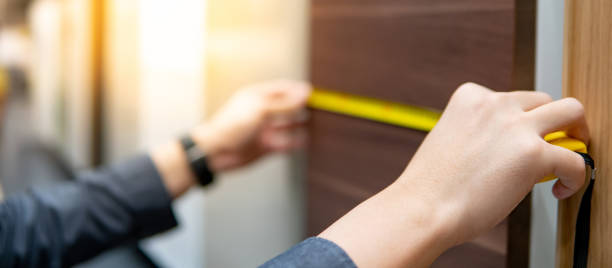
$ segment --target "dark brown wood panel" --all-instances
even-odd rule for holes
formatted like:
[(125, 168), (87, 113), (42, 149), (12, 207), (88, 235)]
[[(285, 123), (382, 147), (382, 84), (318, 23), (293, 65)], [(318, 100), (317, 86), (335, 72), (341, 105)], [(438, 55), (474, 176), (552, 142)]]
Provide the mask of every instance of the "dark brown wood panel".
[(319, 86), (391, 100), (443, 109), (455, 87), (466, 81), (477, 82), (499, 90), (509, 90), (512, 86), (514, 26), (514, 0), (472, 0), (468, 1), (444, 0), (398, 1), (386, 0), (313, 0), (312, 13), (312, 66), (311, 70), (312, 80)]
[(315, 131), (311, 132), (312, 143), (310, 149), (317, 157), (309, 157), (310, 171), (325, 175), (342, 182), (359, 187), (369, 192), (371, 195), (381, 190), (392, 182), (399, 176), (425, 136), (425, 132), (396, 127), (341, 115), (318, 111), (312, 111), (310, 126)]
[(307, 197), (309, 201), (307, 208), (308, 215), (316, 215), (316, 217), (308, 217), (308, 228), (310, 232), (309, 236), (317, 235), (320, 231), (324, 229), (351, 209), (367, 198), (371, 195), (369, 191), (364, 191), (357, 187), (350, 187), (343, 183), (338, 183), (331, 177), (310, 172), (311, 176), (317, 180), (309, 180), (307, 185), (308, 191)]
[[(308, 214), (317, 214), (318, 217), (309, 218), (309, 225), (311, 229), (321, 230), (327, 227), (331, 221), (336, 220), (358, 204), (373, 194), (357, 185), (351, 185), (350, 183), (338, 181), (329, 176), (315, 172), (310, 172), (313, 179), (309, 180), (308, 187), (308, 197), (310, 201)], [(507, 241), (508, 223), (504, 221), (489, 232), (479, 237), (473, 241), (454, 247), (438, 258), (432, 267), (499, 267), (504, 265), (507, 250), (506, 245)], [(448, 266), (453, 263), (456, 266)]]
[(398, 177), (425, 135), (424, 132), (405, 129), (321, 111), (312, 111), (310, 123), (311, 135), (308, 177), (308, 229), (309, 235), (315, 235), (359, 203), (381, 190), (392, 182)]
[[(394, 101), (442, 109), (457, 86), (466, 81), (477, 82), (500, 91), (533, 88), (535, 17), (535, 0), (313, 0), (311, 11), (311, 79), (316, 86)], [(313, 110), (311, 124), (311, 141), (309, 150), (308, 185), (308, 234), (317, 234), (356, 205), (382, 189), (398, 177), (418, 147), (426, 133)], [(489, 233), (450, 250), (438, 259), (433, 267), (463, 267), (527, 267), (529, 247), (529, 224), (530, 204), (528, 199), (513, 213), (511, 218)]]

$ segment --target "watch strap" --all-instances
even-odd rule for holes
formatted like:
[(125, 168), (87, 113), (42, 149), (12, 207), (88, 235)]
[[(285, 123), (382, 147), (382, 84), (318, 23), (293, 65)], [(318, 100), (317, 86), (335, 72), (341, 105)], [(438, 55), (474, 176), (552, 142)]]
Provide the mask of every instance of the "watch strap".
[(208, 165), (206, 154), (203, 150), (198, 147), (194, 141), (191, 136), (187, 135), (181, 138), (180, 141), (189, 163), (191, 169), (198, 181), (201, 186), (205, 186), (211, 184), (214, 180), (214, 173), (210, 169)]

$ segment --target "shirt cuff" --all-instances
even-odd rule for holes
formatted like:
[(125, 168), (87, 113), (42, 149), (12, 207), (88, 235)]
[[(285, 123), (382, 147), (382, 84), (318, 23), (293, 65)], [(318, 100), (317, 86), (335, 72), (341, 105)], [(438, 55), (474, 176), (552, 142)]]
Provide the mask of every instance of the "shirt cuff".
[(356, 265), (343, 249), (331, 241), (317, 237), (311, 237), (296, 245), (287, 251), (272, 259), (260, 266), (264, 268), (285, 267), (324, 267), (347, 268), (356, 268)]
[(122, 196), (127, 199), (125, 203), (130, 206), (130, 210), (134, 213), (134, 225), (137, 236), (141, 238), (162, 232), (177, 226), (177, 221), (172, 209), (172, 199), (157, 169), (152, 160), (148, 155), (143, 155), (110, 167), (111, 172), (116, 173), (117, 182), (117, 187), (121, 187)]

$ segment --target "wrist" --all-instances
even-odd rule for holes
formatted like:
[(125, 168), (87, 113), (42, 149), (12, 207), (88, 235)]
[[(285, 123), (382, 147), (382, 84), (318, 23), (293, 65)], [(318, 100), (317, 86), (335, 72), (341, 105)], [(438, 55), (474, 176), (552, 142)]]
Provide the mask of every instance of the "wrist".
[(397, 181), (384, 190), (391, 200), (396, 200), (400, 207), (396, 213), (401, 213), (401, 219), (404, 219), (398, 223), (405, 227), (405, 236), (400, 236), (400, 243), (414, 243), (413, 254), (407, 256), (402, 265), (411, 266), (416, 263), (416, 267), (429, 267), (443, 252), (459, 243), (456, 226), (456, 210), (451, 206), (441, 200), (432, 192), (414, 185), (408, 185), (400, 181)]
[(459, 235), (457, 233), (457, 209), (454, 203), (447, 202), (431, 191), (419, 185), (408, 184), (400, 178), (400, 179), (392, 184), (388, 187), (390, 195), (396, 195), (396, 199), (400, 200), (410, 208), (406, 210), (406, 220), (417, 219), (414, 224), (415, 228), (425, 230), (426, 241), (437, 245), (435, 246), (440, 248), (441, 252), (460, 243)]
[(412, 187), (407, 187), (401, 183), (396, 182), (358, 206), (343, 217), (323, 232), (319, 236), (334, 242), (344, 249), (359, 267), (428, 267), (441, 254), (456, 243), (451, 222), (445, 212), (448, 209), (440, 208), (437, 202), (433, 202), (423, 193)]
[(190, 169), (188, 161), (183, 149), (179, 142), (174, 141), (158, 147), (151, 152), (151, 157), (158, 171), (167, 190), (173, 199), (178, 197), (184, 193), (193, 186), (196, 185), (197, 181)]
[(191, 137), (198, 147), (206, 154), (207, 162), (209, 169), (214, 173), (220, 172), (224, 169), (219, 160), (221, 152), (221, 148), (220, 144), (218, 140), (219, 135), (216, 135), (213, 127), (208, 125), (201, 125), (194, 128), (190, 133)]
[(419, 172), (409, 168), (388, 188), (396, 188), (396, 191), (412, 202), (419, 203), (428, 215), (428, 219), (431, 223), (431, 227), (434, 231), (437, 237), (438, 243), (448, 248), (452, 247), (464, 242), (471, 237), (471, 226), (465, 229), (461, 222), (468, 214), (466, 208), (468, 207), (461, 199), (462, 195), (457, 196), (456, 190), (442, 188), (436, 183), (440, 180), (425, 172)]

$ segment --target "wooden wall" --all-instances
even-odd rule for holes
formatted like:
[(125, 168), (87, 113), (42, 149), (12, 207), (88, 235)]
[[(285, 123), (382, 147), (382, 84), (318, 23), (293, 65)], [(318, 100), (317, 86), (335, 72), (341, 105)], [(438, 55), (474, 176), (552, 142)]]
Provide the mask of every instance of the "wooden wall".
[[(442, 109), (457, 86), (466, 81), (481, 83), (497, 90), (528, 89), (533, 88), (533, 59), (535, 0), (312, 0), (311, 12), (311, 81), (317, 86), (394, 101)], [(380, 124), (319, 111), (312, 111), (308, 174), (308, 233), (314, 236), (353, 207), (389, 184), (398, 177), (427, 133)], [(525, 203), (515, 215), (492, 231), (470, 243), (455, 248), (446, 253), (435, 263), (433, 267), (504, 267), (526, 267), (528, 262), (529, 224), (529, 203)], [(509, 230), (517, 235), (508, 237)]]
[[(611, 216), (612, 200), (609, 196), (612, 191), (612, 184), (608, 179), (612, 171), (612, 141), (610, 141), (612, 106), (612, 32), (612, 1), (606, 0), (566, 0), (564, 56), (564, 95), (578, 98), (585, 106), (585, 111), (591, 134), (590, 153), (594, 160), (598, 170), (592, 198), (590, 245), (589, 250), (589, 267), (612, 267), (612, 248), (610, 244), (612, 233)], [(557, 251), (557, 267), (571, 267), (573, 262), (573, 250), (575, 222), (581, 195), (580, 194), (559, 203)]]

